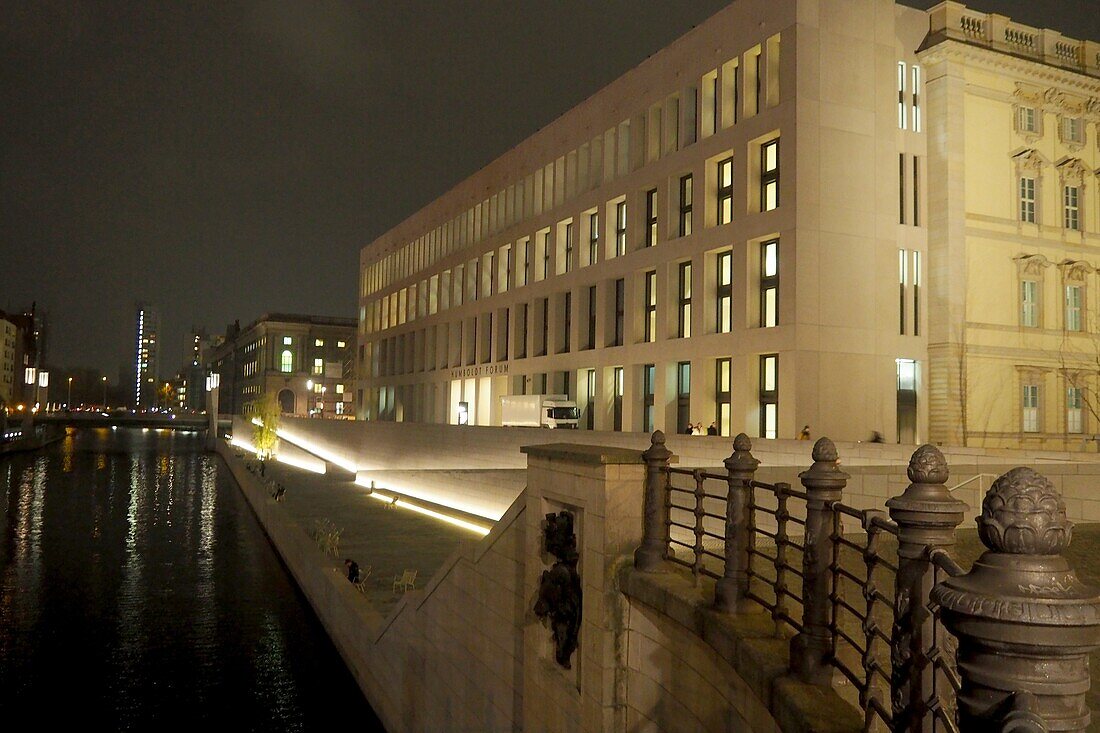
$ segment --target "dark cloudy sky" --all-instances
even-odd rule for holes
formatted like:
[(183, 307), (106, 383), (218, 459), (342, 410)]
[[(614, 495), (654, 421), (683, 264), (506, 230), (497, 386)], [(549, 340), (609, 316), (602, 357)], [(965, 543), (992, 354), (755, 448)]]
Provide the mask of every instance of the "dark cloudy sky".
[[(0, 0), (0, 308), (20, 308), (35, 299), (50, 312), (52, 363), (98, 367), (112, 376), (129, 357), (134, 300), (152, 300), (162, 313), (162, 372), (167, 376), (182, 360), (184, 335), (193, 324), (219, 333), (230, 320), (250, 321), (267, 310), (354, 316), (358, 251), (363, 245), (726, 4), (725, 0), (611, 0), (275, 2), (97, 2)], [(975, 0), (970, 6), (1083, 38), (1100, 39), (1096, 0)]]

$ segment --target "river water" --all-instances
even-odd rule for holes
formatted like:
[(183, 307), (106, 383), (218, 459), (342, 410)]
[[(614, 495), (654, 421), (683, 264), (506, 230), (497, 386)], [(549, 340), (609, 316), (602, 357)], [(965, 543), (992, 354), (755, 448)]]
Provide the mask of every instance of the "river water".
[(331, 729), (355, 721), (358, 729), (382, 729), (326, 634), (266, 538), (228, 472), (215, 456), (202, 452), (202, 434), (134, 429), (72, 431), (64, 440), (39, 452), (0, 459), (0, 721), (28, 720), (37, 726), (76, 723), (82, 728), (124, 731), (183, 730), (211, 724), (240, 731), (307, 731)]

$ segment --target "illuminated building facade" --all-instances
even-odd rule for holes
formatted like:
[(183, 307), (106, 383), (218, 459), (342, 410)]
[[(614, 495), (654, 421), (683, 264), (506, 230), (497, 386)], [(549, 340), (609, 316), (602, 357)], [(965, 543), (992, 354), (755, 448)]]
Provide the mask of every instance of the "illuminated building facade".
[[(981, 44), (969, 23), (985, 16), (948, 2), (926, 12), (882, 0), (854, 3), (819, 0), (742, 0), (724, 9), (365, 247), (360, 255), (358, 409), (364, 418), (449, 423), (499, 425), (501, 395), (566, 393), (579, 404), (582, 429), (673, 432), (713, 422), (719, 433), (794, 438), (803, 427), (842, 440), (868, 440), (876, 431), (890, 441), (952, 440), (948, 360), (958, 358), (945, 335), (961, 323), (960, 292), (984, 287), (982, 269), (962, 285), (950, 274), (966, 260), (969, 195), (980, 188), (1008, 196), (1015, 184), (963, 163), (963, 140), (982, 135), (1009, 148), (1008, 133), (988, 136), (979, 119), (957, 135), (965, 93), (979, 98), (943, 49)], [(1059, 40), (1080, 62), (1075, 70), (1057, 70), (1080, 89), (1096, 77), (1095, 45)], [(1036, 60), (1012, 62), (1042, 68), (1058, 58), (1053, 51)], [(1007, 51), (991, 41), (979, 54), (1007, 58)], [(1082, 134), (1095, 147), (1095, 123), (1082, 121)], [(1048, 30), (1042, 43), (1058, 48)]]
[(158, 366), (159, 350), (158, 346), (159, 318), (158, 311), (147, 303), (137, 303), (135, 316), (134, 379), (133, 404), (135, 410), (148, 410), (158, 406)]
[(228, 329), (224, 341), (210, 349), (206, 358), (207, 367), (220, 375), (220, 412), (247, 414), (266, 393), (275, 396), (282, 414), (337, 419), (354, 419), (354, 349), (356, 325), (355, 319), (308, 315), (269, 313), (242, 329), (236, 323)]

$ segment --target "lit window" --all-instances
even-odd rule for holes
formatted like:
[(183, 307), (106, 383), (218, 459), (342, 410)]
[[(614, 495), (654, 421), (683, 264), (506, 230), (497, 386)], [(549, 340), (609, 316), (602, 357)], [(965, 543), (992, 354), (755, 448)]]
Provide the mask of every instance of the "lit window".
[(292, 343), (292, 338), (289, 336), (284, 336), (283, 339), (283, 344), (286, 345), (291, 345)]
[(692, 267), (690, 262), (681, 262), (678, 269), (678, 337), (688, 339), (691, 335)]
[(621, 201), (616, 204), (616, 219), (615, 248), (617, 256), (623, 256), (626, 252), (627, 209), (626, 201)]
[(283, 350), (281, 356), (280, 370), (285, 373), (293, 372), (293, 358), (291, 350)]
[(761, 262), (760, 299), (761, 311), (760, 322), (762, 327), (773, 327), (777, 325), (778, 319), (778, 306), (777, 302), (779, 282), (778, 267), (778, 240), (772, 240), (761, 244)]
[(645, 305), (644, 338), (644, 342), (654, 342), (656, 339), (656, 320), (657, 314), (656, 291), (656, 271), (645, 272)]
[(1066, 406), (1067, 412), (1066, 419), (1067, 433), (1083, 433), (1083, 393), (1081, 387), (1068, 386), (1066, 396)]
[(315, 358), (313, 364), (312, 373), (315, 375), (323, 375), (323, 360), (320, 358)]
[(1025, 432), (1039, 432), (1039, 386), (1036, 384), (1023, 384), (1022, 407), (1022, 430)]
[(718, 252), (717, 259), (717, 296), (716, 331), (720, 333), (727, 333), (732, 331), (732, 251)]
[(717, 224), (722, 225), (732, 221), (733, 185), (732, 177), (733, 165), (733, 158), (727, 158), (718, 162), (717, 167), (718, 184), (717, 191)]
[(921, 132), (922, 124), (920, 101), (920, 88), (921, 70), (919, 66), (915, 65), (911, 67), (911, 73), (912, 87), (911, 91), (912, 113), (912, 130), (917, 133)]
[(759, 410), (760, 414), (760, 436), (766, 439), (773, 439), (777, 437), (778, 431), (778, 355), (774, 354), (760, 356)]
[(1039, 285), (1038, 281), (1032, 280), (1023, 280), (1021, 283), (1021, 325), (1025, 327), (1039, 327)]
[(646, 246), (649, 247), (655, 246), (657, 242), (658, 230), (657, 193), (657, 189), (652, 189), (646, 192), (646, 220), (647, 224), (646, 235)]
[(1082, 306), (1083, 300), (1082, 291), (1083, 289), (1081, 285), (1067, 285), (1065, 288), (1065, 327), (1067, 331), (1082, 331)]
[(761, 147), (761, 172), (760, 207), (761, 211), (771, 211), (779, 206), (779, 165), (778, 161), (779, 139), (764, 143)]
[(1035, 214), (1036, 210), (1035, 179), (1030, 177), (1020, 177), (1019, 182), (1020, 220), (1027, 223), (1036, 223), (1036, 218)]
[(692, 229), (692, 220), (691, 222), (693, 193), (692, 188), (692, 175), (688, 174), (680, 178), (679, 183), (679, 236), (690, 236)]
[(1071, 230), (1079, 230), (1080, 226), (1079, 201), (1079, 188), (1076, 186), (1065, 186), (1063, 198), (1063, 219), (1065, 228)]
[(725, 436), (730, 435), (731, 419), (731, 386), (732, 378), (731, 359), (727, 357), (716, 360), (716, 402), (715, 409), (718, 434)]
[(345, 388), (346, 387), (342, 384), (338, 384), (335, 386), (335, 390), (336, 394), (344, 394)]
[(337, 343), (337, 347), (340, 348), (345, 348), (347, 344), (343, 341), (338, 341)]
[(315, 339), (315, 347), (323, 347), (324, 343), (323, 339)]
[(898, 112), (897, 116), (898, 122), (899, 129), (907, 129), (907, 118), (905, 106), (906, 76), (906, 66), (905, 62), (898, 62), (897, 67), (897, 100)]

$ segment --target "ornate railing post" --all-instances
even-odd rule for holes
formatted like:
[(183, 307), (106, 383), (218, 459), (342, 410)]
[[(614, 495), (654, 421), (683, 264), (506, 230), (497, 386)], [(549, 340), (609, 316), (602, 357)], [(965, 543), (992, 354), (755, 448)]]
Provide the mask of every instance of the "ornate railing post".
[(642, 455), (646, 465), (646, 482), (644, 494), (643, 517), (643, 537), (641, 545), (636, 549), (634, 556), (635, 569), (653, 572), (658, 569), (667, 554), (668, 528), (668, 506), (666, 498), (668, 477), (667, 471), (672, 453), (665, 447), (665, 435), (659, 430), (652, 434), (651, 445)]
[(958, 637), (957, 662), (963, 686), (958, 696), (958, 721), (960, 730), (1000, 730), (1007, 718), (1018, 724), (1021, 719), (1041, 720), (1049, 731), (1086, 731), (1092, 718), (1085, 698), (1090, 686), (1088, 654), (1100, 645), (1100, 596), (1095, 589), (1083, 585), (1060, 553), (1068, 546), (1073, 531), (1061, 497), (1049, 480), (1029, 468), (1016, 467), (997, 479), (986, 494), (978, 524), (980, 538), (988, 549), (967, 573), (936, 585), (931, 598), (940, 605), (944, 625)]
[(935, 731), (935, 720), (927, 711), (937, 694), (935, 667), (931, 659), (937, 643), (934, 617), (929, 607), (929, 597), (935, 582), (935, 569), (929, 555), (929, 548), (951, 549), (955, 544), (955, 532), (965, 515), (967, 505), (954, 497), (946, 487), (949, 471), (945, 458), (935, 446), (927, 444), (919, 447), (911, 456), (907, 472), (910, 483), (903, 494), (886, 502), (891, 517), (898, 526), (898, 568), (894, 601), (895, 620), (892, 632), (892, 661), (891, 680), (894, 726), (897, 731)]
[(812, 455), (814, 462), (810, 468), (799, 475), (808, 495), (802, 572), (803, 628), (791, 641), (791, 669), (802, 681), (829, 686), (832, 675), (829, 662), (832, 646), (832, 635), (830, 624), (833, 544), (831, 538), (834, 526), (834, 511), (831, 504), (840, 501), (849, 476), (839, 468), (836, 446), (828, 438), (822, 437), (814, 445)]
[(728, 492), (726, 506), (725, 542), (725, 560), (723, 577), (717, 580), (715, 591), (715, 605), (718, 610), (732, 613), (738, 611), (748, 590), (749, 578), (749, 549), (752, 539), (749, 529), (749, 518), (751, 491), (750, 483), (753, 479), (760, 462), (751, 455), (751, 441), (745, 433), (739, 433), (733, 441), (733, 453), (723, 461), (727, 472)]

